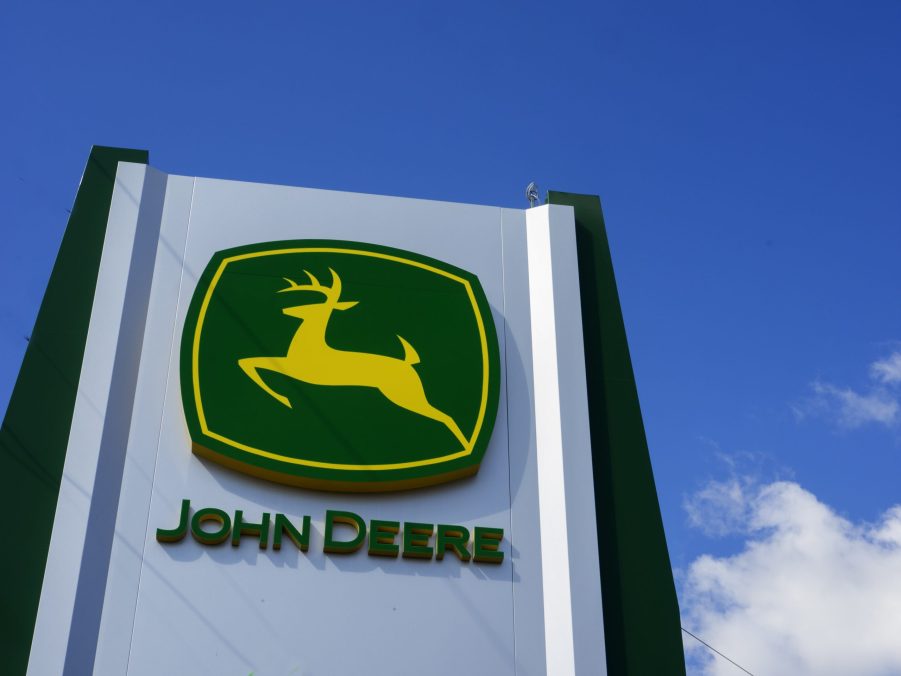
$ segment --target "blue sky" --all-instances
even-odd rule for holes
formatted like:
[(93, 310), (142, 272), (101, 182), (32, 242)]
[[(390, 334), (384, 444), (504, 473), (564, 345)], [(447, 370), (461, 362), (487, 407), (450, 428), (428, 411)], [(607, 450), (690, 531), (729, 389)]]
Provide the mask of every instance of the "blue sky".
[(697, 557), (738, 555), (765, 535), (742, 526), (703, 528), (716, 487), (740, 487), (747, 502), (777, 479), (794, 482), (849, 522), (863, 528), (900, 501), (901, 445), (898, 383), (871, 366), (900, 351), (901, 221), (901, 4), (894, 2), (488, 3), (144, 3), (7, 3), (0, 11), (2, 110), (0, 180), (7, 254), (0, 282), (0, 410), (5, 408), (88, 151), (93, 143), (150, 149), (154, 166), (176, 173), (522, 207), (524, 186), (535, 179), (541, 188), (600, 194), (602, 198), (673, 563), (682, 579)]

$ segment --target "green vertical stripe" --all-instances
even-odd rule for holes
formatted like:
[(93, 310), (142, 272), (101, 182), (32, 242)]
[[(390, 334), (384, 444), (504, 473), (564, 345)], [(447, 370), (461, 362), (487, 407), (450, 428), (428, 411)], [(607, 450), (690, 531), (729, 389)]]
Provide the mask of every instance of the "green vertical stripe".
[(0, 619), (0, 654), (4, 665), (3, 674), (25, 674), (39, 601), (83, 357), (118, 161), (147, 164), (147, 151), (94, 147), (90, 154), (53, 270), (50, 278), (0, 432), (0, 486), (5, 504), (23, 520), (23, 527), (5, 541), (0, 562)]
[(599, 197), (550, 191), (548, 203), (574, 206), (575, 214), (591, 436), (608, 671), (614, 676), (667, 676), (685, 674), (678, 604), (619, 300)]

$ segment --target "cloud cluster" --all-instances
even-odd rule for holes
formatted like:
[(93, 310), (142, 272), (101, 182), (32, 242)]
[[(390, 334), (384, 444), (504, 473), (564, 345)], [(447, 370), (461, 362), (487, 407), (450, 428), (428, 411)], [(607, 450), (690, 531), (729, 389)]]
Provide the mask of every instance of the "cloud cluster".
[(869, 369), (870, 378), (873, 382), (864, 393), (848, 387), (841, 387), (822, 381), (816, 381), (811, 384), (812, 396), (793, 406), (794, 413), (800, 419), (810, 416), (823, 417), (832, 420), (841, 427), (851, 429), (874, 423), (889, 427), (894, 427), (901, 423), (901, 352), (894, 352), (886, 358), (872, 363)]
[(683, 505), (687, 513), (689, 524), (709, 536), (722, 536), (734, 533), (744, 532), (748, 519), (749, 497), (746, 492), (754, 485), (748, 480), (733, 478), (728, 481), (712, 481), (684, 501)]
[(816, 402), (824, 415), (829, 413), (841, 427), (856, 428), (869, 423), (877, 423), (888, 426), (894, 425), (898, 421), (899, 404), (893, 393), (881, 388), (875, 389), (864, 395), (849, 388), (840, 388), (830, 384), (816, 381), (811, 386), (816, 398)]
[[(794, 482), (775, 482), (758, 487), (734, 478), (726, 482), (712, 482), (686, 503), (691, 521), (715, 525), (708, 531), (745, 533), (744, 550), (731, 557), (701, 556), (690, 565), (683, 584), (682, 605), (685, 626), (753, 673), (766, 676), (841, 675), (877, 676), (901, 673), (901, 505), (891, 508), (874, 524), (851, 523)], [(689, 639), (686, 645), (689, 661), (699, 673), (717, 676), (735, 676), (742, 672)]]
[(901, 352), (895, 352), (886, 359), (877, 361), (871, 364), (871, 376), (885, 384), (896, 384), (901, 383)]

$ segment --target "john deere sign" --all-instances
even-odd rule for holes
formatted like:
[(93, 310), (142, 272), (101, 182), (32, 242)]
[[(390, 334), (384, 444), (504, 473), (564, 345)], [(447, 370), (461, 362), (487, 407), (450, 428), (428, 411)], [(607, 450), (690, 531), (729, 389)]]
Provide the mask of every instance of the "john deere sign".
[(181, 362), (182, 398), (195, 453), (231, 468), (274, 481), (306, 487), (348, 491), (383, 491), (424, 486), (476, 473), (493, 428), (497, 406), (499, 373), (497, 338), (490, 310), (477, 277), (465, 271), (425, 256), (374, 245), (342, 241), (300, 240), (258, 244), (221, 251), (213, 256), (197, 286), (182, 335)]
[[(124, 674), (361, 674), (456, 676), (462, 668), (492, 676), (684, 674), (679, 616), (599, 203), (595, 197), (549, 193), (549, 204), (517, 209), (171, 175), (146, 165), (146, 153), (97, 148), (91, 154), (0, 434), (0, 494), (29, 518), (29, 527), (7, 543), (0, 597), (2, 674)], [(465, 659), (441, 658), (464, 645)]]

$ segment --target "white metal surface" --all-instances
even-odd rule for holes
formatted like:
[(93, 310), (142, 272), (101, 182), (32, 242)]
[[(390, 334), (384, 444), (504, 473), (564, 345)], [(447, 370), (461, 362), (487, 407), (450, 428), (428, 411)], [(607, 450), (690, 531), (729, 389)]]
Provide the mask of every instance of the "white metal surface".
[[(357, 674), (456, 674), (464, 663), (473, 674), (604, 674), (603, 635), (572, 210), (561, 206), (518, 210), (172, 176), (154, 188), (152, 210), (141, 169), (123, 163), (117, 180), (66, 470), (74, 485), (62, 492), (56, 519), (48, 569), (59, 576), (45, 583), (29, 674), (86, 673), (92, 661), (94, 674)], [(306, 238), (363, 241), (413, 251), (463, 268), (479, 276), (498, 328), (502, 373), (496, 429), (476, 477), (421, 490), (375, 495), (324, 493), (267, 483), (201, 460), (192, 454), (181, 402), (178, 363), (182, 326), (198, 277), (215, 251), (256, 242)], [(325, 509), (349, 509), (366, 518), (503, 527), (505, 560), (500, 566), (368, 557), (364, 551), (345, 557), (321, 552)], [(313, 517), (310, 552), (260, 550), (253, 545), (204, 547), (190, 539), (164, 546), (155, 540), (155, 529), (173, 527), (183, 497), (196, 508), (242, 509), (251, 521), (263, 512)], [(82, 592), (77, 574), (91, 503), (114, 505), (115, 527), (104, 585)], [(96, 649), (66, 652), (77, 594), (103, 599)], [(126, 304), (125, 286), (136, 265), (154, 269), (144, 321), (120, 333), (111, 330)], [(139, 345), (128, 420), (107, 420), (114, 356), (128, 355)], [(123, 429), (119, 473), (92, 489), (103, 426)], [(136, 229), (151, 231), (156, 245), (135, 248)], [(158, 213), (155, 226), (143, 223), (136, 202), (143, 213)]]
[[(569, 206), (551, 205), (546, 207), (550, 242), (556, 348), (554, 355), (559, 388), (560, 429), (565, 491), (565, 512), (567, 539), (575, 668), (577, 674), (606, 674), (603, 616), (589, 423), (578, 267), (573, 209)], [(549, 660), (549, 673), (556, 673)], [(543, 477), (539, 472), (539, 486)], [(539, 362), (537, 349), (535, 363)]]
[[(140, 414), (132, 417), (115, 530), (115, 541), (112, 549), (94, 671), (98, 674), (126, 674), (130, 649), (135, 608), (142, 569), (141, 565), (147, 533), (153, 531), (153, 525), (148, 522), (150, 500), (155, 472), (159, 433), (166, 393), (171, 342), (177, 338), (174, 334), (178, 292), (182, 276), (182, 258), (193, 194), (194, 178), (169, 177), (155, 260), (154, 281), (151, 293), (134, 407)], [(170, 339), (159, 339), (168, 334)]]
[[(140, 302), (141, 292), (149, 289), (150, 277), (136, 278), (136, 272), (143, 272), (147, 254), (136, 247), (141, 241), (140, 231), (154, 239), (159, 217), (157, 210), (165, 190), (165, 175), (143, 165), (122, 163), (117, 173), (76, 400), (33, 640), (28, 673), (38, 675), (62, 673), (68, 652), (72, 627), (81, 626), (72, 620), (75, 608), (89, 606), (92, 598), (102, 600), (102, 591), (91, 575), (98, 567), (93, 559), (105, 557), (103, 549), (91, 549), (98, 543), (87, 538), (93, 523), (98, 521), (98, 511), (107, 497), (118, 492), (118, 480), (115, 486), (95, 485), (95, 479), (102, 473), (103, 459), (116, 452), (117, 438), (128, 439), (122, 427), (128, 425), (128, 417), (108, 415), (121, 388), (134, 390), (133, 377), (140, 354), (129, 352), (129, 339), (143, 321), (143, 312), (128, 315), (126, 307), (130, 296)], [(123, 362), (132, 357), (133, 364)]]
[(545, 206), (531, 209), (526, 213), (533, 357), (538, 493), (541, 533), (546, 660), (549, 674), (606, 674), (603, 647), (603, 623), (595, 521), (590, 439), (586, 391), (574, 219), (571, 207)]

